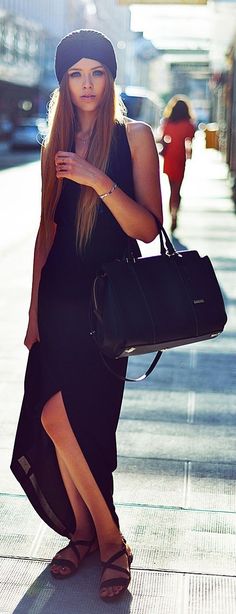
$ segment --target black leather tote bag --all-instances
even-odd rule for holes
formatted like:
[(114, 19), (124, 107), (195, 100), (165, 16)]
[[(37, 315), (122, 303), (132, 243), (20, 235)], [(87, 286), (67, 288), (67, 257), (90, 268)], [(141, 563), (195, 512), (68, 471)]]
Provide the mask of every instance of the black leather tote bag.
[(146, 377), (153, 369), (163, 350), (214, 338), (222, 332), (227, 320), (222, 294), (212, 265), (208, 256), (201, 257), (197, 251), (176, 251), (159, 219), (161, 254), (156, 256), (133, 258), (131, 253), (125, 260), (115, 261), (105, 264), (100, 272), (96, 277), (93, 285), (91, 313), (91, 333), (103, 356), (111, 358), (118, 358), (157, 351), (158, 353), (147, 373), (139, 378), (126, 381), (137, 381)]

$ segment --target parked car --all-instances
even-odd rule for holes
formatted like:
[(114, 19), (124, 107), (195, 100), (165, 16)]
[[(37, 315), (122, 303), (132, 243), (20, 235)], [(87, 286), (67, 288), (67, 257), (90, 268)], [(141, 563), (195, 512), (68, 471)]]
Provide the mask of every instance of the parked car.
[(44, 136), (45, 137), (47, 129), (46, 121), (42, 118), (27, 118), (29, 119), (22, 120), (15, 127), (12, 133), (10, 144), (11, 149), (15, 149), (38, 148), (41, 146)]
[(154, 131), (155, 132), (160, 122), (160, 114), (162, 105), (160, 100), (155, 93), (142, 87), (136, 86), (127, 86), (123, 91), (118, 85), (118, 92), (126, 108), (128, 117), (136, 120), (146, 122), (151, 125)]

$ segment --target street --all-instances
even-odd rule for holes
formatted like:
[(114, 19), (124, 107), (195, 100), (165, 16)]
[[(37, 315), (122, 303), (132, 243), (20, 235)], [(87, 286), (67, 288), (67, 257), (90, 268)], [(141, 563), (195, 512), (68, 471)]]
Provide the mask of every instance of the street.
[[(197, 249), (201, 255), (208, 254), (212, 261), (224, 296), (228, 318), (224, 333), (219, 338), (165, 352), (154, 372), (145, 383), (127, 385), (117, 434), (118, 452), (118, 468), (115, 475), (115, 500), (120, 518), (122, 531), (134, 549), (134, 557), (131, 587), (123, 601), (115, 605), (116, 612), (127, 614), (231, 614), (236, 611), (236, 402), (236, 367), (235, 356), (236, 314), (235, 253), (236, 223), (226, 164), (218, 151), (204, 149), (201, 137), (196, 140), (192, 160), (188, 161), (183, 189), (179, 226), (175, 234), (174, 243), (177, 249)], [(97, 554), (87, 560), (78, 576), (58, 585), (50, 576), (48, 566), (50, 559), (66, 541), (43, 524), (36, 514), (9, 470), (13, 441), (21, 403), (27, 352), (23, 345), (30, 294), (34, 242), (40, 215), (40, 163), (35, 161), (0, 171), (1, 203), (0, 207), (1, 285), (0, 310), (1, 427), (0, 528), (1, 581), (3, 585), (0, 601), (0, 614), (20, 613), (49, 614), (101, 613), (114, 611), (114, 606), (104, 606), (97, 598), (99, 571)], [(145, 370), (150, 357), (140, 356), (130, 360), (129, 372), (132, 376)], [(162, 174), (161, 179), (164, 200), (165, 226), (169, 231), (167, 178)], [(159, 252), (159, 239), (142, 249), (145, 254)]]

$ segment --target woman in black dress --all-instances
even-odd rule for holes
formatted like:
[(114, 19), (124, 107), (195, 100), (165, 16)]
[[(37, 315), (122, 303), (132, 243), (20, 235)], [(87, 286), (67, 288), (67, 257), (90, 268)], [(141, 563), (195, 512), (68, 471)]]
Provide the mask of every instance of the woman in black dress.
[[(148, 125), (119, 118), (115, 106), (114, 80), (116, 76), (116, 58), (110, 41), (102, 33), (92, 30), (78, 30), (63, 38), (56, 50), (56, 72), (60, 87), (53, 94), (49, 111), (49, 133), (42, 149), (42, 214), (35, 247), (32, 290), (28, 327), (25, 340), (29, 355), (25, 379), (25, 393), (16, 438), (11, 467), (38, 513), (54, 530), (70, 539), (69, 544), (54, 556), (50, 570), (55, 579), (64, 579), (75, 573), (86, 556), (99, 548), (102, 562), (101, 599), (111, 600), (121, 595), (129, 584), (132, 553), (121, 533), (113, 501), (113, 472), (116, 467), (116, 430), (123, 394), (123, 383), (106, 369), (89, 332), (89, 303), (93, 280), (102, 263), (125, 256), (128, 235), (132, 239), (138, 254), (136, 239), (151, 242), (158, 232), (153, 212), (162, 222), (162, 210), (157, 153), (151, 129)], [(126, 374), (127, 360), (110, 361), (113, 370), (122, 375)]]

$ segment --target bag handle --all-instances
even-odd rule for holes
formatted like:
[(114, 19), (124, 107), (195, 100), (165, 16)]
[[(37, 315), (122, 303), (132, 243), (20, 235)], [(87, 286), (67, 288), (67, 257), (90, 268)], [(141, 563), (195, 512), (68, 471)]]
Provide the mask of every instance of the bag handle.
[[(156, 354), (153, 360), (148, 368), (145, 373), (136, 378), (123, 377), (115, 372), (109, 365), (107, 361), (102, 352), (99, 352), (103, 362), (111, 374), (115, 376), (120, 380), (124, 382), (133, 382), (133, 383), (145, 380), (152, 372), (157, 364), (161, 357), (163, 352), (159, 350)], [(157, 216), (153, 214), (157, 224), (159, 230), (160, 244), (160, 248), (161, 254), (169, 257), (174, 255), (178, 256), (178, 253), (175, 249), (165, 229)], [(131, 243), (130, 248), (128, 259), (136, 260), (132, 252)]]
[(152, 362), (146, 372), (136, 378), (131, 378), (122, 376), (117, 373), (111, 368), (106, 359), (102, 353), (103, 352), (99, 352), (103, 362), (110, 373), (120, 380), (124, 382), (133, 382), (133, 383), (145, 380), (152, 372), (161, 357), (163, 352), (159, 350), (156, 354)]
[[(161, 255), (164, 255), (169, 257), (172, 256), (179, 256), (179, 255), (169, 237), (165, 229), (157, 216), (153, 213), (152, 214), (156, 221), (158, 228), (159, 232), (160, 244), (160, 251)], [(133, 254), (132, 247), (130, 237), (128, 237), (128, 259), (132, 260), (136, 260), (138, 258)]]
[[(161, 223), (158, 217), (154, 214), (153, 215), (157, 223), (158, 229), (159, 229), (160, 247), (161, 255), (165, 255), (170, 256), (177, 255), (178, 257), (178, 252), (176, 251), (174, 246), (171, 241), (165, 229)], [(163, 238), (164, 235), (164, 240)]]

